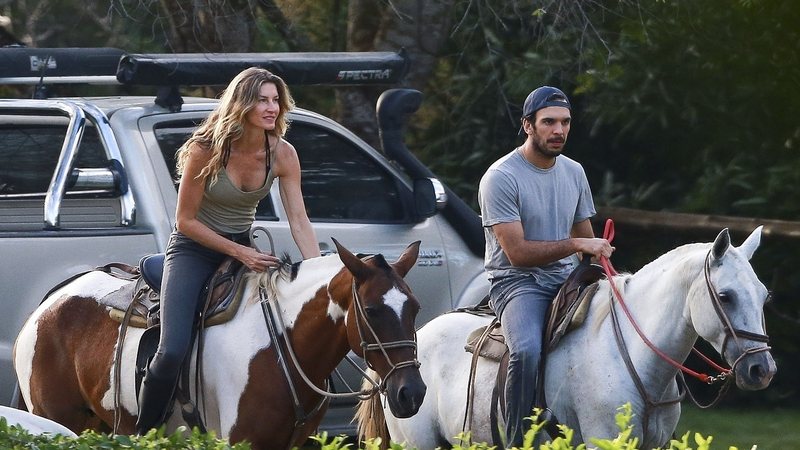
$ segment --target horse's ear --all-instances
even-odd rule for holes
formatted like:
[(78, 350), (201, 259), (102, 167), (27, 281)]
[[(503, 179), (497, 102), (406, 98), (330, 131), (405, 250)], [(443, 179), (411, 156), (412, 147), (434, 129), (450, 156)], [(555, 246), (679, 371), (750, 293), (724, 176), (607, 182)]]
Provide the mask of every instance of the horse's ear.
[(746, 256), (748, 260), (751, 259), (755, 251), (759, 246), (763, 228), (763, 226), (758, 226), (742, 244), (738, 249)]
[(338, 242), (335, 238), (331, 238), (337, 249), (338, 254), (345, 267), (357, 278), (365, 278), (367, 274), (368, 268), (366, 264)]
[(417, 261), (421, 241), (417, 241), (410, 244), (400, 256), (392, 265), (399, 275), (404, 278)]
[(713, 244), (712, 251), (712, 255), (714, 259), (721, 259), (724, 255), (730, 245), (730, 236), (728, 228), (724, 228), (718, 235), (715, 240)]

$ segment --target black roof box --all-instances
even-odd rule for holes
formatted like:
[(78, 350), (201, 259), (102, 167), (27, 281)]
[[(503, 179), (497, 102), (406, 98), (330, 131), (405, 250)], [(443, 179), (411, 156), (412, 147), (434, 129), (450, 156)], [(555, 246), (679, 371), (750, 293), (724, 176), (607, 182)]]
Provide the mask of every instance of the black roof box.
[(0, 49), (0, 84), (18, 84), (35, 85), (41, 81), (47, 84), (89, 83), (96, 84), (118, 84), (116, 77), (116, 71), (121, 57), (126, 53), (122, 50), (114, 48), (46, 48), (6, 47)]
[(398, 53), (388, 52), (275, 53), (190, 54), (136, 54), (124, 55), (119, 62), (117, 79), (124, 84), (161, 86), (166, 85), (196, 86), (211, 85), (225, 85), (237, 74), (247, 68), (255, 66), (267, 69), (283, 78), (290, 85), (341, 85), (394, 84), (400, 81), (407, 71), (408, 61), (404, 51)]
[(0, 49), (0, 84), (45, 84), (68, 83), (116, 84), (160, 86), (189, 86), (226, 85), (239, 71), (252, 66), (263, 67), (279, 75), (290, 85), (339, 85), (394, 84), (400, 81), (408, 69), (408, 59), (404, 51), (396, 52), (265, 53), (199, 54), (128, 54), (122, 50), (113, 48), (43, 48), (8, 47)]

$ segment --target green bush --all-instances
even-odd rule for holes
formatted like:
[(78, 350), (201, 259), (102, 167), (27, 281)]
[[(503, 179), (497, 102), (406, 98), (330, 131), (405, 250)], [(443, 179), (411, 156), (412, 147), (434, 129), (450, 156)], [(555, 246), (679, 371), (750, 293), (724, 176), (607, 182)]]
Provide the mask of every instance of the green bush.
[[(19, 426), (9, 426), (5, 418), (0, 418), (0, 448), (11, 450), (82, 450), (103, 449), (107, 450), (128, 449), (132, 450), (151, 449), (175, 450), (179, 449), (204, 450), (247, 450), (251, 447), (246, 443), (230, 444), (225, 440), (217, 439), (214, 433), (202, 434), (196, 428), (189, 434), (183, 426), (170, 435), (165, 435), (164, 430), (152, 430), (144, 436), (112, 435), (87, 431), (75, 438), (58, 435), (34, 435)], [(631, 436), (633, 427), (630, 423), (632, 416), (631, 406), (627, 404), (621, 407), (615, 417), (620, 433), (615, 439), (590, 439), (593, 445), (602, 450), (638, 450), (638, 439)], [(534, 438), (544, 425), (536, 424), (525, 435), (523, 446), (511, 450), (586, 450), (586, 444), (572, 445), (574, 431), (563, 425), (559, 425), (565, 437), (560, 437), (535, 447)], [(704, 437), (698, 433), (694, 434), (692, 443), (689, 437), (691, 433), (687, 431), (680, 440), (673, 439), (665, 450), (711, 450), (712, 437)], [(331, 438), (325, 432), (311, 438), (319, 445), (321, 450), (352, 450), (353, 444), (347, 442), (346, 436), (338, 436)], [(490, 450), (496, 448), (485, 443), (472, 443), (468, 433), (458, 436), (462, 444), (453, 446), (453, 450)], [(381, 444), (380, 439), (373, 439), (363, 443), (363, 450), (378, 450)], [(406, 446), (396, 443), (390, 443), (389, 448), (393, 450), (405, 450)], [(735, 446), (727, 450), (737, 450)], [(536, 414), (532, 422), (536, 423)]]
[[(615, 419), (620, 431), (617, 437), (613, 439), (590, 439), (593, 445), (602, 450), (638, 450), (638, 438), (631, 437), (633, 427), (630, 422), (633, 415), (631, 405), (627, 404), (620, 407)], [(544, 424), (535, 424), (539, 412), (535, 412), (533, 419), (534, 426), (526, 433), (522, 447), (514, 447), (509, 450), (587, 450), (586, 444), (572, 445), (574, 431), (563, 425), (558, 425), (565, 437), (559, 437), (549, 442), (534, 446), (534, 439)], [(694, 434), (692, 443), (689, 436), (692, 432), (686, 432), (680, 440), (674, 439), (662, 450), (711, 450), (712, 437), (704, 437), (698, 433)], [(334, 438), (329, 442), (326, 433), (318, 436), (313, 439), (320, 443), (322, 450), (337, 450), (350, 449), (352, 444), (345, 444), (345, 440), (342, 436)], [(457, 436), (463, 444), (453, 446), (453, 450), (491, 450), (497, 448), (484, 443), (472, 443), (468, 433)], [(378, 450), (381, 444), (380, 439), (365, 441), (363, 450)], [(392, 442), (389, 446), (389, 450), (406, 450), (406, 446)], [(735, 446), (727, 450), (738, 450)], [(750, 450), (757, 450), (755, 446)]]
[(204, 450), (250, 450), (249, 444), (243, 443), (231, 445), (225, 440), (217, 439), (213, 432), (206, 434), (200, 433), (196, 428), (189, 434), (183, 426), (170, 435), (165, 435), (164, 430), (153, 430), (142, 436), (116, 435), (86, 431), (76, 438), (59, 435), (44, 434), (40, 435), (32, 434), (20, 426), (8, 424), (5, 418), (0, 417), (0, 449), (9, 450), (26, 450), (30, 449), (45, 450), (91, 450), (96, 449), (113, 450), (120, 449), (133, 450), (156, 449), (175, 450), (179, 449)]

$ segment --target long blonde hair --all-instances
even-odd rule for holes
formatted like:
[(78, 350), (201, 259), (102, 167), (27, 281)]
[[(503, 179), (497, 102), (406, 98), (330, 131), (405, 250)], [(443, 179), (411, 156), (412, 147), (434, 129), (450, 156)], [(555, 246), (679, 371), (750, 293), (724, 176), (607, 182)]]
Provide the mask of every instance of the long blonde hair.
[(217, 106), (178, 150), (176, 156), (177, 162), (176, 166), (178, 175), (182, 175), (190, 153), (189, 148), (196, 143), (213, 153), (209, 161), (197, 178), (210, 178), (213, 184), (216, 180), (219, 172), (226, 162), (232, 142), (242, 137), (244, 130), (243, 123), (248, 112), (254, 108), (259, 100), (261, 86), (265, 83), (274, 83), (278, 92), (280, 110), (275, 125), (275, 129), (269, 133), (282, 138), (288, 129), (287, 113), (294, 107), (294, 101), (284, 80), (266, 69), (252, 67), (242, 71), (232, 80), (224, 91)]

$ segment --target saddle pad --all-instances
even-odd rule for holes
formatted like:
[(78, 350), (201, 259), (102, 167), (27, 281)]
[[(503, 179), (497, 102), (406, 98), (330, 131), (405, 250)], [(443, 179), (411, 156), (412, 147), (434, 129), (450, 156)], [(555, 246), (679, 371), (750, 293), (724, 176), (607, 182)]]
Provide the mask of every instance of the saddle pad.
[(591, 299), (593, 298), (599, 287), (599, 283), (594, 283), (587, 287), (581, 294), (577, 303), (577, 305), (574, 309), (574, 314), (569, 322), (565, 333), (577, 328), (581, 326), (585, 321), (591, 303)]
[(596, 282), (581, 290), (577, 298), (565, 305), (567, 307), (557, 310), (553, 308), (552, 315), (548, 324), (546, 353), (552, 351), (563, 336), (570, 331), (579, 327), (585, 320), (592, 298), (600, 286)]
[(133, 310), (130, 315), (128, 325), (137, 328), (148, 328), (147, 318), (150, 309), (154, 308), (158, 304), (159, 298), (158, 294), (147, 285), (142, 278), (137, 278), (135, 282), (124, 286), (119, 292), (119, 295), (107, 296), (98, 300), (109, 308), (109, 316), (114, 320), (121, 323), (124, 321), (127, 309), (133, 304)]
[[(478, 355), (498, 362), (507, 351), (507, 349), (499, 322), (494, 321), (489, 325), (474, 330), (468, 335), (464, 350), (474, 354), (476, 348), (478, 348)], [(488, 334), (486, 334), (487, 327), (492, 327)], [(480, 337), (485, 336), (482, 342)]]

